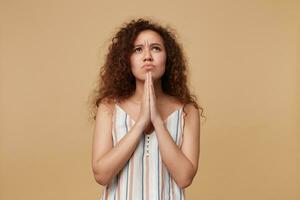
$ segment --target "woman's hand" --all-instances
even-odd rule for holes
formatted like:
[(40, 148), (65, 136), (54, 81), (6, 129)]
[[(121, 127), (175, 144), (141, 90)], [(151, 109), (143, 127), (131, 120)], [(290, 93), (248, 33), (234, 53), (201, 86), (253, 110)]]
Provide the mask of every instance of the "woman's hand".
[(159, 123), (162, 123), (163, 121), (159, 112), (157, 108), (157, 105), (155, 92), (153, 82), (152, 75), (150, 71), (149, 86), (149, 91), (150, 107), (150, 115), (151, 121), (154, 126)]
[(144, 130), (151, 125), (150, 111), (150, 107), (149, 90), (149, 73), (147, 73), (145, 78), (143, 94), (142, 99), (141, 106), (138, 119), (138, 123), (142, 123), (141, 124)]
[(157, 107), (156, 98), (151, 72), (147, 72), (144, 84), (144, 87), (142, 100), (138, 121), (142, 126), (145, 131), (145, 132), (150, 133), (154, 130), (154, 126), (161, 124), (163, 121), (159, 112), (158, 111)]

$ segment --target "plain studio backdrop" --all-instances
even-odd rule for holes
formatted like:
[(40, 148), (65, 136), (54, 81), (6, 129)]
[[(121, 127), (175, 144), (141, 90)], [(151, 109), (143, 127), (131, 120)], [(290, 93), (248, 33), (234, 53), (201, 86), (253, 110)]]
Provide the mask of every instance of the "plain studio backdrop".
[(204, 114), (208, 119), (201, 124), (200, 160), (198, 172), (191, 186), (186, 189), (187, 200), (284, 200), (300, 200), (300, 93), (299, 89), (300, 17), (300, 1), (268, 0), (240, 1), (236, 0), (188, 1), (98, 1), (88, 0), (84, 1), (50, 0), (46, 1), (30, 0), (26, 1), (1, 0), (0, 7), (0, 65), (0, 200), (8, 200), (99, 199), (103, 188), (94, 181), (91, 165), (91, 150), (93, 125), (88, 119), (88, 97), (95, 85), (100, 67), (103, 63), (110, 39), (117, 29), (124, 23), (135, 17), (151, 17), (164, 25), (169, 25), (177, 31), (179, 41), (183, 46), (188, 59), (191, 90), (198, 96), (200, 105), (204, 107)]

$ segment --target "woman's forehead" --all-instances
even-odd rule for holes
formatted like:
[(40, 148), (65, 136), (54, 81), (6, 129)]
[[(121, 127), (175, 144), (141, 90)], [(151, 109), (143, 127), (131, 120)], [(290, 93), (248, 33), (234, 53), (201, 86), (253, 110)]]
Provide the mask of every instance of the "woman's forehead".
[(149, 44), (147, 45), (156, 44), (163, 44), (163, 40), (161, 36), (156, 32), (151, 30), (146, 30), (141, 32), (140, 32), (137, 37), (134, 43), (135, 47), (137, 45), (144, 45)]

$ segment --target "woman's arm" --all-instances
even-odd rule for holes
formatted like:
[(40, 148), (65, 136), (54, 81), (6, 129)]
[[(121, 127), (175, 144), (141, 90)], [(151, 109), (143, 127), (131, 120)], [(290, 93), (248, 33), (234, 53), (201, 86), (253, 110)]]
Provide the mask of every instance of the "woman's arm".
[(198, 168), (198, 164), (200, 149), (200, 123), (199, 112), (194, 106), (190, 105), (186, 105), (186, 109), (187, 113), (185, 120), (183, 142), (181, 149), (175, 144), (170, 134), (167, 129), (162, 122), (158, 122), (154, 124), (157, 136), (160, 151), (163, 161), (171, 175), (179, 187), (184, 188), (188, 187), (192, 182), (193, 179), (196, 174)]
[(100, 104), (97, 111), (96, 118), (96, 122), (94, 132), (92, 150), (92, 167), (94, 175), (96, 182), (104, 186), (108, 184), (112, 179), (124, 166), (134, 152), (139, 141), (140, 137), (143, 133), (143, 127), (141, 123), (137, 122), (135, 124), (127, 134), (113, 147), (112, 134), (112, 124), (113, 110), (111, 105)]

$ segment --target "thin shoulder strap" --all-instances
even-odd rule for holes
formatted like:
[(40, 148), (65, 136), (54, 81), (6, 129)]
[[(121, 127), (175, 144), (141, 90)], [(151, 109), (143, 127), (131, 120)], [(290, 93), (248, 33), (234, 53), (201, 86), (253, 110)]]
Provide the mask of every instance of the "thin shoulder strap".
[(114, 100), (113, 107), (112, 105), (113, 109), (111, 123), (112, 127), (111, 125), (111, 131), (113, 142), (113, 144), (114, 146), (117, 140), (117, 136), (115, 130), (116, 126), (115, 128), (116, 124), (115, 126), (116, 122), (116, 101), (114, 98), (113, 102)]

